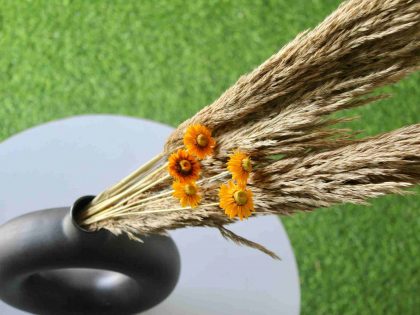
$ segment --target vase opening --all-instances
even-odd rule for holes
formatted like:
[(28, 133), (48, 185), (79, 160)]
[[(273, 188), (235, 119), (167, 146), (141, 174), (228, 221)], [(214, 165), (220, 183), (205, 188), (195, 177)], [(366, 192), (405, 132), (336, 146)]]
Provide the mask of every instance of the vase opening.
[(72, 221), (75, 227), (84, 232), (91, 233), (95, 232), (90, 230), (89, 230), (84, 227), (79, 223), (81, 214), (95, 197), (96, 196), (86, 195), (88, 196), (83, 196), (77, 199), (72, 206), (70, 210), (70, 215), (72, 219)]

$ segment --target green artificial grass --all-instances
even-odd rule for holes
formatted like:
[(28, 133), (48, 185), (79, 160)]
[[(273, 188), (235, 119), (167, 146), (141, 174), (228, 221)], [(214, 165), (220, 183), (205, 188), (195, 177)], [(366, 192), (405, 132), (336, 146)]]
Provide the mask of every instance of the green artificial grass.
[[(28, 1), (0, 0), (0, 141), (26, 128), (48, 121), (79, 114), (96, 113), (113, 113), (147, 118), (170, 124), (175, 126), (215, 99), (241, 75), (258, 65), (301, 31), (317, 24), (339, 4), (339, 0), (211, 1), (124, 1)], [(391, 196), (372, 201), (372, 206), (368, 207), (346, 205), (282, 219), (291, 239), (299, 266), (302, 295), (302, 314), (418, 314), (420, 307), (420, 238), (419, 197), (417, 188), (417, 196), (399, 197)], [(418, 122), (419, 118), (420, 76), (416, 74), (389, 89), (396, 97), (346, 113), (360, 115), (361, 119), (349, 125), (370, 135)]]

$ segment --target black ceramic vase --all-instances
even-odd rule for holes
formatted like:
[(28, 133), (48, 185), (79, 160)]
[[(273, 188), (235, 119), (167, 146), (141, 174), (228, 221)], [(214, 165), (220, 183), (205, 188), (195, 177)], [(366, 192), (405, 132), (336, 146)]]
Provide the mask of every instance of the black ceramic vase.
[(142, 238), (144, 243), (133, 241), (124, 235), (116, 236), (107, 231), (89, 232), (79, 227), (74, 219), (93, 197), (87, 196), (76, 201), (72, 208), (61, 208), (38, 211), (21, 216), (10, 221), (0, 227), (0, 298), (5, 302), (17, 308), (37, 314), (102, 314), (135, 314), (155, 306), (167, 297), (173, 290), (179, 277), (180, 265), (179, 253), (171, 238), (164, 236), (146, 236)]

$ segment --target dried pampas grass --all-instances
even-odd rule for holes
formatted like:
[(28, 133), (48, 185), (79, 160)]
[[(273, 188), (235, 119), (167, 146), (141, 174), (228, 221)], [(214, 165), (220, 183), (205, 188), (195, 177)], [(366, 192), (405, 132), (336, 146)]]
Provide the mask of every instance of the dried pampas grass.
[[(331, 127), (347, 119), (332, 119), (331, 114), (341, 110), (364, 105), (388, 97), (370, 94), (377, 88), (394, 83), (420, 67), (420, 2), (407, 0), (351, 0), (344, 3), (313, 30), (304, 32), (252, 72), (242, 77), (217, 100), (180, 125), (168, 139), (162, 153), (123, 180), (96, 197), (80, 219), (80, 223), (93, 230), (104, 228), (116, 234), (126, 233), (133, 238), (152, 233), (165, 233), (169, 230), (191, 226), (206, 226), (218, 228), (223, 236), (238, 243), (259, 249), (273, 257), (278, 256), (261, 246), (232, 233), (224, 226), (233, 222), (219, 206), (218, 187), (231, 178), (226, 166), (230, 153), (239, 148), (251, 156), (254, 167), (247, 186), (254, 195), (255, 215), (279, 214), (288, 215), (298, 211), (308, 211), (341, 203), (365, 204), (367, 199), (391, 193), (403, 193), (405, 189), (420, 182), (420, 123), (371, 138), (355, 139), (353, 130)], [(171, 179), (167, 171), (167, 160), (170, 154), (183, 147), (183, 137), (187, 127), (194, 124), (200, 124), (210, 128), (217, 144), (213, 155), (201, 161), (202, 175), (198, 182), (202, 195), (201, 203), (197, 208), (181, 207), (172, 194)]]

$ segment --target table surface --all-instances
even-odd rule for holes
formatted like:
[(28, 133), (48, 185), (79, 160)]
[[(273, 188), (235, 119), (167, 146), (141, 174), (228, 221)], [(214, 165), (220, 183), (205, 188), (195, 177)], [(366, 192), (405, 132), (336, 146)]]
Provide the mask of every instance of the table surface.
[[(71, 205), (80, 196), (97, 194), (129, 173), (156, 154), (161, 152), (163, 143), (173, 128), (154, 122), (121, 116), (105, 115), (88, 115), (59, 120), (29, 129), (10, 138), (0, 144), (0, 224), (24, 213), (37, 210)], [(286, 233), (279, 219), (274, 216), (267, 216), (236, 223), (230, 226), (233, 231), (254, 241), (259, 242), (277, 253), (283, 260), (276, 261), (253, 249), (238, 246), (222, 238), (217, 230), (208, 228), (191, 228), (172, 231), (171, 235), (179, 248), (181, 259), (181, 277), (173, 293), (162, 303), (143, 314), (202, 315), (219, 315), (300, 314), (300, 291), (297, 267), (291, 246)], [(0, 314), (14, 315), (26, 313), (14, 309), (0, 301)]]

